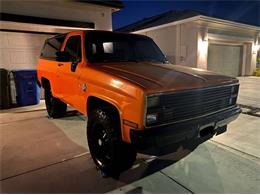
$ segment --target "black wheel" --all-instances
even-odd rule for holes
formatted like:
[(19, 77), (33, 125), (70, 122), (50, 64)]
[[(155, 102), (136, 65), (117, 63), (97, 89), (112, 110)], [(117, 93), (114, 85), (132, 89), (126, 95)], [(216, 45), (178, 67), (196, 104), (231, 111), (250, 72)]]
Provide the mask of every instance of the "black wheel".
[(88, 143), (91, 155), (97, 167), (106, 175), (111, 176), (115, 176), (119, 174), (123, 171), (131, 167), (136, 158), (136, 152), (133, 147), (129, 144), (122, 141), (121, 136), (120, 126), (120, 122), (118, 118), (114, 112), (111, 112), (100, 109), (94, 109), (90, 114), (88, 119), (87, 130)]
[(44, 90), (45, 96), (45, 101), (46, 109), (48, 113), (49, 117), (54, 118), (58, 118), (64, 116), (66, 112), (67, 108), (67, 104), (63, 103), (62, 101), (57, 98), (53, 97), (52, 93), (50, 89), (46, 89)]

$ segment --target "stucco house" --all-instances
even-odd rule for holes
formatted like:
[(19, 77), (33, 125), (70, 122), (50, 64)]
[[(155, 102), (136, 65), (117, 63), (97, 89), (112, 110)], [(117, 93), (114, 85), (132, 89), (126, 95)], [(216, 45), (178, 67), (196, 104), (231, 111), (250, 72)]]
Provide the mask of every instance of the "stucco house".
[(207, 16), (195, 11), (186, 10), (182, 11), (171, 11), (139, 21), (116, 30), (122, 32), (132, 32), (146, 35), (154, 39), (154, 40), (162, 50), (167, 57), (173, 64), (177, 64), (211, 70), (220, 73), (233, 76), (238, 76), (251, 75), (256, 68), (257, 52), (259, 56), (260, 32), (260, 27), (240, 23)]
[(122, 2), (118, 0), (110, 1), (105, 1), (101, 0), (91, 1), (84, 0), (80, 1), (73, 0), (69, 1), (42, 1), (28, 0), (24, 1), (16, 0), (1, 0), (0, 35), (0, 68), (4, 68), (8, 70), (31, 69), (36, 69), (37, 60), (45, 39), (58, 33), (64, 33), (70, 31), (82, 29), (85, 30), (89, 29), (112, 30), (112, 13), (120, 10), (123, 6)]

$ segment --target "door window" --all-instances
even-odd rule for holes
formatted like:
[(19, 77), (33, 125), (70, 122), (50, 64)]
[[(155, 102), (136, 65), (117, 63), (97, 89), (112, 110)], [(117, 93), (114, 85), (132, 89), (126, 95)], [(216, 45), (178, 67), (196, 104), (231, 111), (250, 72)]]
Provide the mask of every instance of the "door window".
[(56, 52), (60, 50), (61, 46), (64, 41), (65, 37), (65, 35), (60, 35), (56, 36), (52, 38), (46, 40), (43, 48), (41, 52), (41, 58), (52, 59), (52, 60), (56, 60), (57, 54), (56, 56)]
[(69, 53), (70, 57), (70, 61), (72, 61), (76, 59), (80, 61), (81, 61), (82, 56), (81, 47), (81, 36), (77, 35), (78, 36), (71, 36), (67, 41), (64, 51)]

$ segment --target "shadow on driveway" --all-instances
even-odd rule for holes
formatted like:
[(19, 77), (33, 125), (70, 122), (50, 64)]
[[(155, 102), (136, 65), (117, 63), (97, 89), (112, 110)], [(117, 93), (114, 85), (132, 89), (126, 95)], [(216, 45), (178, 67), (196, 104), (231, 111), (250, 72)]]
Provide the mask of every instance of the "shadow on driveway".
[[(33, 113), (30, 114), (35, 117), (39, 113), (39, 118), (14, 121), (13, 119), (11, 123), (0, 124), (0, 132), (3, 139), (0, 144), (1, 152), (1, 160), (0, 164), (1, 170), (1, 185), (0, 192), (3, 193), (103, 193), (111, 191), (123, 186), (139, 180), (174, 164), (191, 153), (198, 145), (201, 142), (196, 139), (186, 140), (176, 145), (171, 147), (171, 153), (158, 158), (144, 155), (139, 155), (135, 164), (132, 168), (122, 173), (117, 179), (113, 178), (102, 178), (95, 166), (88, 151), (71, 140), (63, 131), (58, 128), (45, 116), (43, 117), (41, 112)], [(71, 117), (76, 120), (74, 116), (78, 116), (78, 112), (70, 111), (63, 120), (72, 120)], [(128, 193), (137, 193), (142, 191), (142, 187), (138, 187), (129, 191)], [(183, 188), (188, 192), (190, 191), (180, 184), (176, 184)], [(169, 178), (168, 179), (175, 183), (177, 182)], [(173, 188), (171, 193), (175, 192)]]

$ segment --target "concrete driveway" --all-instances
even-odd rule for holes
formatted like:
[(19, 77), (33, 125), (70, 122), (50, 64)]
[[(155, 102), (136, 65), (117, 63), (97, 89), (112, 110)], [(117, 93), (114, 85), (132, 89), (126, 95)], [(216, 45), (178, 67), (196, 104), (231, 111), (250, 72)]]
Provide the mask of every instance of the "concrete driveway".
[(260, 77), (250, 76), (248, 77), (238, 77), (240, 84), (239, 95), (238, 99), (238, 103), (242, 105), (249, 106), (253, 107), (260, 108)]
[(107, 192), (120, 193), (253, 193), (260, 192), (259, 185), (259, 172), (260, 168), (259, 157), (259, 132), (257, 128), (260, 124), (259, 118), (242, 114), (238, 120), (231, 124), (228, 132), (202, 144), (193, 151), (184, 147), (180, 146), (177, 152), (160, 158), (156, 158), (149, 156), (139, 155), (136, 164), (129, 170), (123, 173), (118, 180), (111, 178), (102, 178), (96, 170), (89, 153), (85, 135), (85, 122), (83, 117), (77, 113), (72, 112), (62, 119), (48, 119), (45, 111), (36, 111), (21, 113), (1, 113), (1, 140), (0, 144), (1, 152), (1, 159), (0, 163), (1, 171), (1, 193), (103, 193)]
[[(260, 177), (260, 159), (259, 146), (260, 134), (259, 130), (260, 119), (257, 115), (241, 114), (237, 120), (230, 124), (227, 132), (212, 139), (196, 147), (189, 147), (190, 143), (181, 143), (177, 151), (159, 158), (139, 154), (135, 165), (129, 170), (123, 173), (118, 179), (108, 178), (102, 178), (93, 163), (87, 146), (85, 129), (86, 121), (84, 117), (75, 111), (69, 111), (65, 118), (57, 119), (49, 119), (47, 115), (42, 101), (41, 105), (1, 111), (0, 118), (0, 193), (117, 193), (260, 193), (259, 181)], [(242, 90), (247, 88), (242, 86), (239, 94), (243, 96)], [(244, 96), (239, 99), (243, 101)]]

